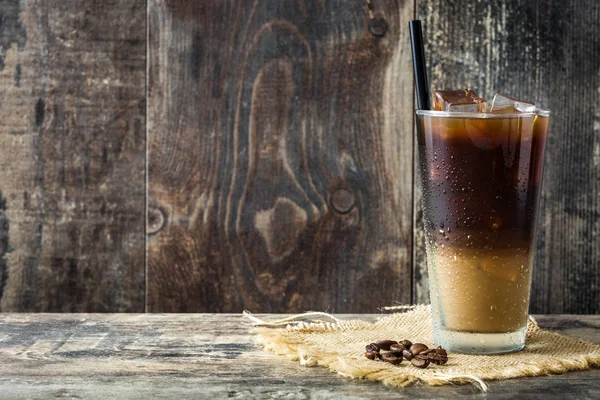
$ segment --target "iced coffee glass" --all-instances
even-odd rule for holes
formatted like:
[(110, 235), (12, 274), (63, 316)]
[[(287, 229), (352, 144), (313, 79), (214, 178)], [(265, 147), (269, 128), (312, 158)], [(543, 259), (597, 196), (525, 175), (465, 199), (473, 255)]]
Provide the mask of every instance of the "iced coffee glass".
[(544, 152), (548, 130), (549, 112), (538, 110), (525, 113), (454, 112), (418, 110), (416, 114), (420, 168), (423, 191), (423, 209), (435, 344), (456, 352), (488, 354), (518, 351), (524, 347), (528, 313), (537, 215), (541, 183)]

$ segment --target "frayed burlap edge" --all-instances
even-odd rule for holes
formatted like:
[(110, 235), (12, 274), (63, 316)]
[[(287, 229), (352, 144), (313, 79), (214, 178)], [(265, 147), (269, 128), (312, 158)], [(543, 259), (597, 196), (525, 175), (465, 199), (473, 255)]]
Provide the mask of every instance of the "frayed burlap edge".
[[(507, 368), (488, 367), (473, 374), (456, 374), (451, 370), (426, 377), (418, 377), (411, 374), (403, 374), (383, 363), (381, 369), (375, 369), (371, 366), (367, 369), (357, 367), (355, 360), (333, 352), (329, 352), (309, 346), (298, 336), (299, 332), (317, 333), (331, 331), (343, 331), (361, 329), (372, 329), (376, 324), (357, 320), (340, 320), (331, 314), (316, 312), (305, 313), (269, 323), (257, 318), (245, 310), (244, 316), (252, 321), (254, 326), (253, 331), (257, 335), (256, 342), (269, 352), (286, 357), (307, 367), (319, 366), (328, 368), (332, 372), (351, 379), (364, 379), (374, 381), (379, 381), (388, 386), (404, 387), (417, 383), (423, 383), (433, 386), (472, 383), (486, 393), (488, 387), (486, 381), (566, 373), (570, 371), (586, 370), (600, 367), (600, 347), (585, 341), (566, 337), (557, 333), (542, 330), (532, 318), (529, 324), (527, 334), (529, 340), (540, 334), (553, 336), (558, 340), (566, 339), (587, 346), (595, 346), (599, 351), (586, 355), (578, 355), (569, 360), (554, 359), (550, 362), (518, 365)], [(387, 311), (397, 309), (404, 311), (430, 306), (402, 306), (398, 307), (385, 307)]]

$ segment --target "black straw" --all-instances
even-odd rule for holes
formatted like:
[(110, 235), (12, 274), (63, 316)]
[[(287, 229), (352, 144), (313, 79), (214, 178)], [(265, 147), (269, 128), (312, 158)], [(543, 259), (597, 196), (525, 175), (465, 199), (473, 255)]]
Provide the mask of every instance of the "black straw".
[(421, 24), (421, 20), (410, 20), (409, 25), (412, 53), (414, 73), (416, 85), (415, 87), (417, 98), (417, 105), (419, 110), (429, 110), (430, 106), (429, 87), (427, 78), (425, 54)]

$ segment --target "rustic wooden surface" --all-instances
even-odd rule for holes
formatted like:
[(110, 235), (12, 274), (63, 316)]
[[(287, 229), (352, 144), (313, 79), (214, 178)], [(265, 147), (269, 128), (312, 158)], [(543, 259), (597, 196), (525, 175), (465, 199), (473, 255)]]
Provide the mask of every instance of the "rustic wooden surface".
[[(0, 311), (238, 311), (245, 307), (257, 311), (301, 311), (309, 309), (366, 312), (392, 302), (429, 301), (422, 235), (418, 179), (413, 176), (412, 75), (406, 23), (416, 12), (424, 22), (432, 88), (471, 86), (488, 98), (497, 90), (536, 101), (552, 110), (531, 309), (540, 313), (600, 313), (600, 5), (594, 0), (484, 2), (427, 0), (196, 1), (186, 0), (0, 0)], [(149, 188), (146, 184), (146, 79), (148, 84)], [(146, 225), (146, 189), (149, 195)]]
[(72, 0), (1, 0), (0, 5), (0, 221), (0, 311), (41, 311), (64, 312), (91, 311), (144, 311), (145, 182), (145, 0), (78, 1)]
[(411, 301), (412, 179), (412, 80), (406, 23), (414, 12), (412, 1), (386, 1), (361, 1), (267, 1), (243, 2), (223, 1), (151, 0), (149, 4), (149, 85), (148, 122), (150, 218), (148, 252), (148, 310), (153, 311), (238, 311), (244, 308), (277, 312), (323, 309), (345, 312), (372, 311), (384, 304)]
[[(478, 94), (490, 99), (496, 91), (537, 102), (552, 111), (545, 163), (544, 184), (540, 210), (536, 261), (533, 280), (531, 310), (535, 313), (600, 313), (600, 28), (600, 2), (593, 0), (569, 0), (557, 2), (522, 0), (494, 2), (419, 0), (418, 15), (423, 21), (426, 36), (431, 88), (450, 88), (473, 87)], [(423, 242), (418, 240), (421, 221), (416, 220), (415, 301), (428, 302), (426, 286)], [(421, 212), (416, 201), (415, 216), (419, 217)]]
[[(600, 392), (600, 371), (575, 372), (562, 375), (491, 382), (489, 394), (483, 396), (473, 385), (435, 387), (415, 386), (404, 389), (389, 388), (379, 383), (349, 380), (329, 372), (324, 368), (306, 368), (285, 358), (262, 352), (254, 343), (247, 324), (240, 315), (172, 315), (145, 314), (140, 315), (48, 314), (5, 314), (0, 316), (0, 390), (2, 399), (93, 398), (223, 398), (362, 399), (413, 398), (561, 399), (566, 398), (597, 399)], [(600, 344), (600, 316), (536, 316), (540, 326)], [(376, 319), (374, 315), (346, 315), (342, 318)]]

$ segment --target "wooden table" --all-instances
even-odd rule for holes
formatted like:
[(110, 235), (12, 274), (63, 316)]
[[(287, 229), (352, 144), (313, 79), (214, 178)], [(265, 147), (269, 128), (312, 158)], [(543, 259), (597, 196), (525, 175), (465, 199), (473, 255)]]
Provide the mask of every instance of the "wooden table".
[[(415, 386), (404, 389), (390, 388), (378, 383), (363, 381), (352, 381), (329, 372), (323, 368), (305, 368), (282, 357), (263, 352), (254, 343), (246, 322), (240, 315), (218, 314), (0, 314), (0, 399), (91, 398), (115, 399), (120, 398), (207, 398), (211, 399), (232, 398), (339, 399), (440, 398), (515, 399), (519, 398), (560, 399), (565, 398), (600, 399), (600, 370), (541, 377), (492, 382), (487, 397), (470, 385), (437, 387)], [(600, 316), (561, 316), (536, 316), (540, 326), (600, 344)], [(348, 315), (342, 317), (374, 320), (376, 315)]]

